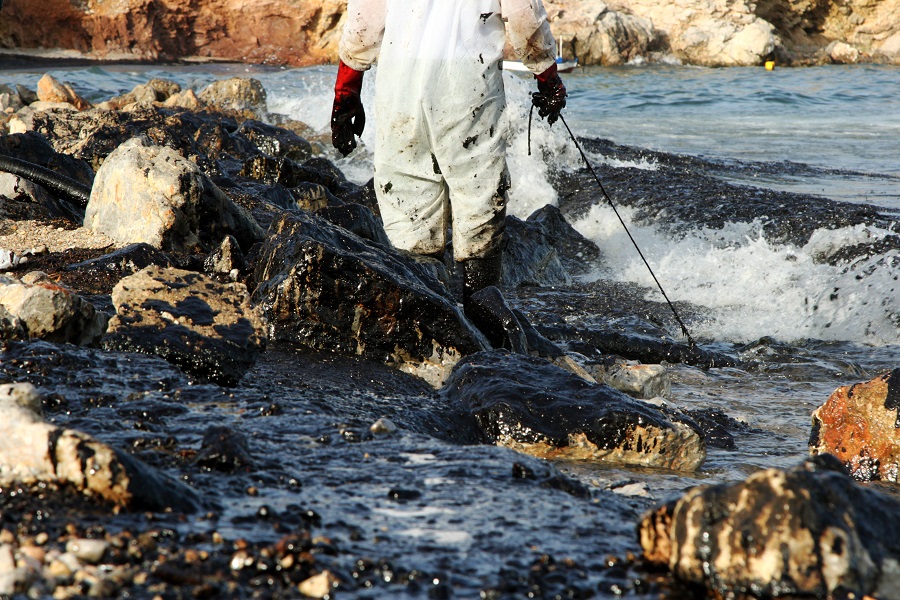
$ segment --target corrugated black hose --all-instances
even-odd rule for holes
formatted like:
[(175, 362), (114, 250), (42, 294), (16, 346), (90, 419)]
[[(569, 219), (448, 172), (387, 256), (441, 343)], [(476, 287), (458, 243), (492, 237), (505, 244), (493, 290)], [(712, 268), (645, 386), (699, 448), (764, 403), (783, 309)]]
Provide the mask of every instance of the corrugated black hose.
[(81, 208), (86, 207), (90, 197), (91, 191), (90, 187), (80, 182), (41, 166), (30, 162), (4, 155), (0, 155), (0, 171), (11, 173), (43, 186), (71, 200)]

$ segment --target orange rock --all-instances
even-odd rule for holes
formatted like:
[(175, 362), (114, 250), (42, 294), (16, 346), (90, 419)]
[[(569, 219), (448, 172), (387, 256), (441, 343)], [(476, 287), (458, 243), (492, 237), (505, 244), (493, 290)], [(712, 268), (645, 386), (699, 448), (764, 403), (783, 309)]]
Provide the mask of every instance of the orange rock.
[(88, 101), (79, 96), (69, 84), (61, 83), (49, 74), (45, 74), (38, 82), (37, 87), (37, 93), (39, 101), (50, 102), (60, 102), (72, 104), (79, 110), (86, 110), (91, 108), (92, 106)]
[(56, 48), (76, 51), (96, 59), (127, 59), (147, 61), (172, 60), (189, 57), (256, 63), (302, 66), (335, 61), (347, 0), (316, 0), (311, 2), (291, 0), (268, 0), (264, 2), (248, 2), (244, 0), (202, 0), (188, 3), (169, 0), (122, 0), (111, 2), (93, 0), (75, 3), (65, 0), (5, 0), (0, 21), (0, 47), (27, 48)]
[(878, 479), (896, 482), (900, 468), (900, 417), (900, 368), (865, 383), (842, 387), (836, 390), (824, 404), (813, 412), (813, 428), (810, 440), (810, 451), (813, 455), (827, 453), (835, 455), (847, 466), (854, 478), (865, 481)]

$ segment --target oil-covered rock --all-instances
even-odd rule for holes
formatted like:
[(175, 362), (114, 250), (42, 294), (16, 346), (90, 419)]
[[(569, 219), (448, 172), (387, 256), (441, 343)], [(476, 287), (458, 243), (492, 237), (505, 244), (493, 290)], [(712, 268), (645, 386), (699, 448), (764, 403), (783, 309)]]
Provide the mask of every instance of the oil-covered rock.
[(163, 510), (170, 509), (183, 512), (193, 512), (201, 505), (194, 491), (144, 464), (139, 460), (79, 431), (55, 426), (41, 419), (41, 399), (32, 384), (0, 384), (0, 484), (4, 487), (21, 483), (26, 485), (55, 484), (72, 486), (77, 492), (96, 496), (114, 505), (135, 510)]
[(314, 215), (299, 213), (284, 216), (270, 228), (254, 277), (257, 282), (253, 300), (263, 306), (277, 338), (298, 342), (308, 347), (377, 359), (419, 376), (439, 387), (462, 356), (484, 349), (486, 343), (482, 335), (470, 325), (444, 287), (427, 268), (403, 254), (365, 240)]
[(812, 413), (812, 431), (809, 444), (811, 454), (832, 454), (844, 463), (854, 478), (862, 481), (877, 480), (897, 482), (900, 472), (900, 370), (895, 369), (867, 382), (840, 387), (819, 407)]
[(702, 437), (689, 420), (670, 419), (655, 406), (638, 401), (608, 386), (589, 382), (544, 360), (524, 355), (496, 351), (472, 355), (460, 362), (442, 392), (452, 402), (461, 404), (474, 416), (486, 441), (506, 446), (544, 458), (565, 458), (692, 471), (700, 467), (706, 458), (706, 446)]
[(221, 284), (200, 273), (151, 266), (133, 275), (122, 279), (113, 290), (112, 299), (116, 312), (102, 341), (102, 346), (108, 350), (140, 352), (158, 355), (204, 381), (214, 381), (224, 385), (235, 385), (252, 365), (265, 346), (267, 337), (266, 324), (258, 310), (252, 306), (245, 285), (239, 283)]
[(897, 499), (856, 484), (833, 456), (822, 455), (789, 470), (769, 469), (753, 474), (743, 482), (697, 488), (645, 515), (638, 528), (645, 560), (669, 568), (678, 579), (702, 586), (714, 595), (768, 597), (794, 594), (821, 597), (900, 597), (900, 529), (896, 519), (900, 506)]

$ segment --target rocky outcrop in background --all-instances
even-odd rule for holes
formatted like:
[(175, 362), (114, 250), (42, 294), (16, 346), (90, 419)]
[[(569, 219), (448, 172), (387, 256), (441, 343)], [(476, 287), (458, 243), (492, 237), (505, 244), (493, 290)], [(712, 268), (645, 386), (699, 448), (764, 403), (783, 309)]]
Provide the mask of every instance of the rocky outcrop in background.
[[(770, 58), (785, 64), (850, 63), (868, 61), (900, 63), (900, 0), (786, 0), (736, 1), (684, 0), (668, 3), (645, 0), (588, 1), (545, 0), (555, 35), (564, 42), (564, 55), (576, 54), (584, 65), (619, 64), (634, 60), (669, 60), (707, 66), (757, 65)], [(274, 0), (249, 4), (241, 0), (205, 0), (189, 3), (149, 0), (124, 0), (114, 3), (92, 0), (74, 4), (66, 0), (7, 0), (0, 12), (0, 47), (16, 52), (52, 48), (73, 51), (98, 59), (174, 60), (195, 58), (301, 66), (335, 61), (347, 0)]]

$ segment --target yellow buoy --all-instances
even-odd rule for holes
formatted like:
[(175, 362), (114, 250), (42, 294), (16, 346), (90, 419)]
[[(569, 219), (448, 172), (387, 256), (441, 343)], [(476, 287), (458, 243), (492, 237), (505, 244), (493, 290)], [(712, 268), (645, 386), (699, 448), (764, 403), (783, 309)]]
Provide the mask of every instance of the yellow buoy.
[(773, 61), (767, 61), (766, 60), (765, 65), (766, 70), (771, 71), (773, 70), (775, 66), (775, 62)]

